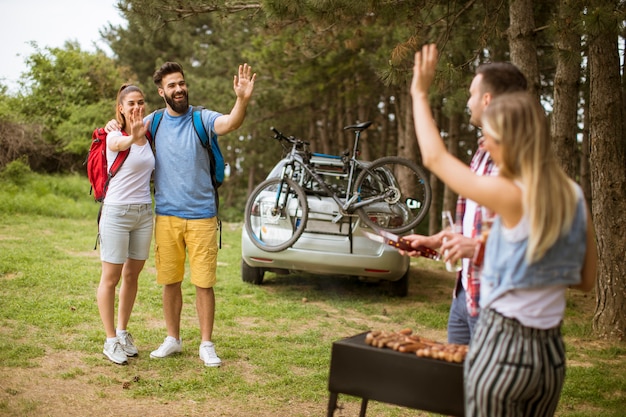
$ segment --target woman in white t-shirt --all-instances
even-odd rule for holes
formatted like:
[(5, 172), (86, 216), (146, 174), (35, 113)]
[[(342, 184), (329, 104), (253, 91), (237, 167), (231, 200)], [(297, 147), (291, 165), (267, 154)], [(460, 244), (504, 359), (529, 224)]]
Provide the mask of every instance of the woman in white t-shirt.
[[(103, 354), (113, 362), (119, 364), (127, 364), (127, 357), (136, 356), (138, 351), (127, 328), (131, 313), (137, 294), (139, 275), (148, 257), (153, 230), (152, 199), (150, 189), (150, 180), (155, 164), (155, 158), (150, 144), (145, 135), (146, 131), (143, 121), (145, 110), (144, 93), (134, 85), (123, 84), (117, 95), (116, 117), (121, 126), (121, 130), (108, 133), (106, 150), (109, 170), (119, 152), (129, 150), (128, 156), (115, 176), (110, 179), (103, 204), (99, 227), (102, 268), (101, 280), (97, 292), (97, 301), (100, 314), (106, 333)], [(121, 277), (122, 283), (120, 287), (117, 326), (115, 324), (115, 291)]]

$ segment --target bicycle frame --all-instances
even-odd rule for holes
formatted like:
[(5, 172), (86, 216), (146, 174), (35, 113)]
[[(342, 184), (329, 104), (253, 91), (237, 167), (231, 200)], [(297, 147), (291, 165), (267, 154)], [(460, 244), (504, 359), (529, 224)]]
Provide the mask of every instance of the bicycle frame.
[(391, 192), (389, 190), (380, 195), (362, 199), (359, 194), (358, 190), (352, 190), (356, 178), (356, 167), (367, 169), (367, 166), (355, 158), (358, 151), (358, 143), (361, 131), (357, 131), (352, 153), (348, 163), (349, 167), (348, 182), (345, 200), (338, 196), (328, 185), (321, 176), (302, 156), (306, 152), (297, 150), (298, 143), (292, 141), (292, 148), (287, 157), (287, 160), (281, 172), (281, 178), (290, 178), (300, 185), (304, 187), (303, 181), (304, 175), (299, 178), (296, 177), (300, 171), (309, 176), (335, 201), (339, 208), (339, 214), (333, 219), (333, 223), (337, 223), (342, 218), (349, 215), (353, 216), (354, 210), (388, 198)]

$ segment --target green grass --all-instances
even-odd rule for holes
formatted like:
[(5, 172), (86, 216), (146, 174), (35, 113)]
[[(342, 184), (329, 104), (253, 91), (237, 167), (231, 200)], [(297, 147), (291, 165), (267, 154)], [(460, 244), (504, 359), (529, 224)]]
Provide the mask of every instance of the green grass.
[[(399, 300), (386, 296), (380, 285), (330, 277), (266, 275), (264, 286), (253, 286), (240, 281), (240, 223), (225, 223), (218, 267), (217, 304), (214, 339), (224, 366), (219, 369), (205, 369), (197, 356), (199, 333), (194, 305), (195, 293), (187, 278), (183, 287), (184, 305), (182, 319), (183, 354), (164, 360), (149, 360), (148, 353), (162, 342), (165, 332), (161, 307), (161, 288), (155, 282), (155, 266), (151, 257), (140, 277), (140, 289), (129, 327), (141, 352), (124, 367), (112, 365), (101, 354), (104, 333), (94, 298), (100, 275), (99, 253), (94, 251), (97, 205), (92, 202), (84, 176), (41, 176), (29, 172), (18, 182), (0, 176), (0, 381), (0, 415), (41, 416), (45, 401), (24, 395), (23, 385), (14, 378), (23, 371), (38, 371), (47, 390), (75, 383), (91, 394), (90, 401), (143, 401), (157, 408), (172, 404), (208, 407), (215, 403), (232, 405), (233, 411), (219, 415), (238, 415), (253, 403), (259, 415), (319, 416), (325, 414), (331, 342), (374, 328), (393, 330), (407, 327), (444, 341), (453, 277), (432, 261), (418, 260), (413, 263), (409, 297)], [(574, 293), (569, 299), (564, 331), (568, 354), (567, 378), (559, 408), (558, 416), (621, 416), (626, 398), (626, 345), (594, 339), (591, 327), (593, 296)], [(368, 414), (385, 417), (425, 415), (418, 411), (372, 402)], [(340, 402), (358, 411), (358, 399), (341, 395)], [(49, 369), (45, 359), (58, 357), (63, 367)], [(62, 362), (64, 356), (76, 357), (75, 361)], [(129, 389), (119, 390), (120, 384), (129, 384)], [(180, 415), (197, 415), (188, 410)]]

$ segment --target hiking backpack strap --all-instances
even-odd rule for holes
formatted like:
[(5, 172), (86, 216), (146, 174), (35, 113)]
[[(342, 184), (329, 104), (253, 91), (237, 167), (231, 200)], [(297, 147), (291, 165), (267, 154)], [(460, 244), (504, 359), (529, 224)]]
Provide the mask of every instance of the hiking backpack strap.
[(203, 147), (207, 148), (209, 144), (209, 135), (203, 123), (202, 118), (202, 114), (203, 106), (192, 106), (192, 115), (194, 128), (203, 146)]
[(211, 179), (216, 192), (218, 187), (221, 183), (216, 176), (216, 160), (214, 150), (213, 135), (209, 139), (209, 134), (206, 129), (202, 120), (202, 113), (203, 107), (199, 106), (193, 106), (192, 113), (193, 125), (202, 145), (208, 152), (210, 161)]
[[(202, 145), (208, 152), (210, 163), (210, 170), (211, 180), (214, 188), (216, 209), (219, 213), (219, 197), (218, 188), (224, 178), (218, 179), (217, 176), (216, 159), (213, 151), (215, 147), (219, 153), (219, 149), (214, 135), (211, 135), (211, 139), (209, 139), (209, 134), (206, 129), (202, 120), (202, 106), (192, 106), (192, 117), (193, 125)], [(217, 225), (219, 233), (219, 248), (221, 248), (222, 235), (221, 220), (218, 215), (217, 220)]]
[(165, 109), (161, 107), (161, 109), (155, 111), (154, 114), (152, 121), (151, 120), (150, 126), (149, 135), (146, 136), (152, 141), (155, 139), (157, 130), (162, 120)]

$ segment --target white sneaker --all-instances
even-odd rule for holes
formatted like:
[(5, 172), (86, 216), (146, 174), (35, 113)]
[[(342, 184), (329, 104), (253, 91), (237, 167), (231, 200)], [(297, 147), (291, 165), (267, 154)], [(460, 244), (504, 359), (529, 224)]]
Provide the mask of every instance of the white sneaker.
[(115, 342), (104, 342), (103, 354), (114, 363), (122, 365), (127, 363), (127, 356), (118, 340), (113, 341)]
[(199, 355), (201, 360), (205, 362), (205, 366), (212, 367), (219, 367), (221, 364), (221, 359), (217, 355), (215, 349), (215, 345), (211, 342), (203, 342), (200, 346), (199, 351)]
[(138, 355), (138, 350), (134, 344), (134, 339), (130, 333), (126, 332), (118, 335), (118, 339), (121, 346), (123, 350), (128, 357), (133, 357)]
[(151, 352), (150, 357), (155, 358), (164, 358), (173, 354), (182, 352), (182, 340), (177, 340), (172, 337), (168, 336), (156, 351)]

